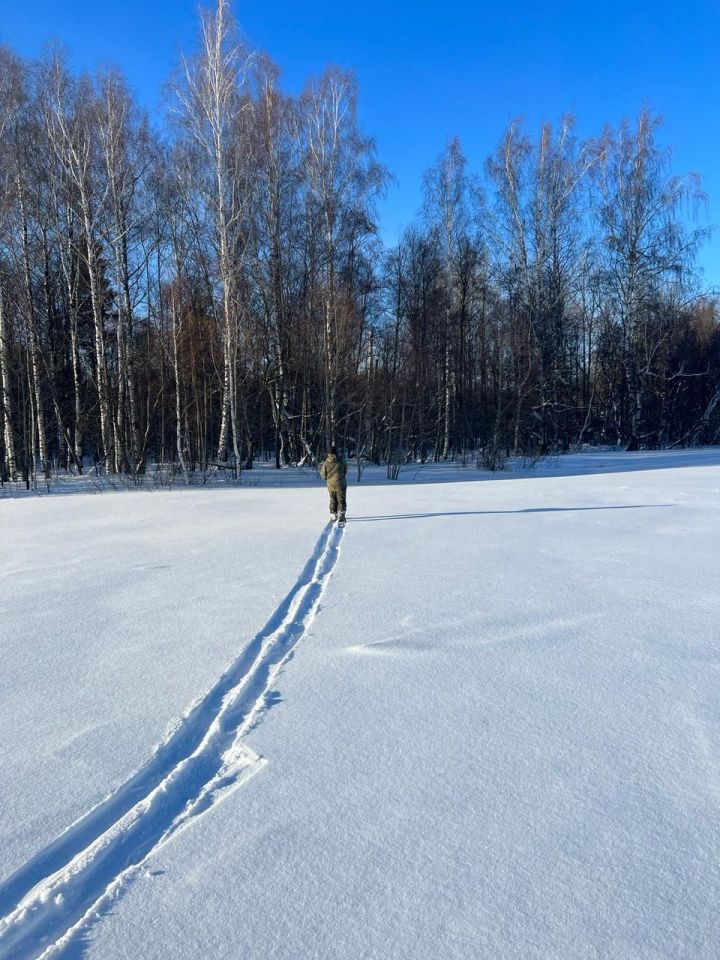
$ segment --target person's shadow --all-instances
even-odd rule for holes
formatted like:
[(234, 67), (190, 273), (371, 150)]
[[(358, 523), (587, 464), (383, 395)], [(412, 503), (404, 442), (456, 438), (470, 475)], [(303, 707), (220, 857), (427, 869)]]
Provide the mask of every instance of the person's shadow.
[(457, 511), (401, 514), (378, 516), (354, 517), (348, 517), (348, 522), (376, 522), (409, 519), (417, 519), (462, 516), (487, 516), (496, 515), (594, 511), (617, 510), (632, 510), (671, 507), (675, 504), (638, 504), (634, 505), (611, 505), (576, 507), (550, 507), (497, 510)]

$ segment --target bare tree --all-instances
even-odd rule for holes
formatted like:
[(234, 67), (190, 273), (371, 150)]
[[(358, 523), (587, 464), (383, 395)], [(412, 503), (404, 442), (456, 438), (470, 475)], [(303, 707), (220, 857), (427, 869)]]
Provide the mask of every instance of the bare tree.
[(620, 429), (628, 449), (637, 449), (643, 438), (643, 391), (652, 372), (652, 365), (659, 346), (654, 334), (659, 330), (651, 321), (653, 306), (660, 294), (682, 291), (703, 233), (698, 230), (687, 230), (679, 215), (684, 204), (697, 204), (703, 200), (698, 175), (672, 176), (668, 173), (669, 153), (656, 145), (655, 135), (662, 121), (645, 109), (639, 116), (634, 131), (624, 122), (616, 134), (607, 129), (599, 144), (601, 159), (597, 179), (600, 195), (598, 218), (603, 239), (604, 271), (608, 295), (621, 335), (621, 359), (624, 376), (622, 387)]
[(105, 287), (101, 264), (101, 221), (105, 213), (109, 186), (100, 176), (98, 168), (96, 125), (96, 102), (90, 78), (85, 76), (76, 82), (70, 76), (60, 55), (56, 52), (45, 65), (43, 73), (43, 95), (49, 141), (72, 186), (78, 207), (77, 213), (83, 232), (78, 244), (78, 251), (86, 265), (89, 282), (95, 346), (95, 374), (100, 414), (102, 461), (108, 470), (113, 469), (115, 444), (106, 348), (105, 321)]
[[(7, 243), (6, 224), (11, 205), (10, 159), (2, 148), (6, 144), (5, 133), (13, 124), (21, 103), (22, 65), (8, 49), (0, 48), (0, 172), (0, 230), (0, 254)], [(15, 481), (17, 473), (14, 432), (14, 414), (11, 385), (11, 338), (5, 310), (3, 287), (7, 281), (0, 269), (0, 403), (2, 415), (2, 432), (5, 451), (5, 463), (9, 480)]]
[(341, 375), (340, 354), (345, 334), (343, 321), (349, 316), (343, 302), (343, 271), (358, 244), (374, 232), (373, 202), (385, 186), (387, 174), (375, 159), (373, 141), (363, 136), (358, 128), (355, 81), (350, 74), (333, 68), (307, 86), (301, 101), (306, 128), (306, 153), (304, 169), (308, 192), (310, 231), (316, 230), (319, 242), (318, 283), (317, 289), (323, 320), (324, 394), (324, 431), (327, 446), (338, 441), (339, 380)]
[(213, 175), (208, 181), (205, 202), (213, 224), (213, 243), (216, 252), (223, 335), (223, 394), (218, 459), (224, 459), (230, 437), (237, 471), (240, 463), (237, 384), (238, 316), (238, 292), (236, 282), (245, 245), (243, 227), (249, 196), (247, 184), (249, 142), (243, 134), (243, 114), (252, 108), (246, 90), (250, 55), (238, 38), (236, 26), (231, 14), (228, 0), (219, 0), (215, 14), (203, 13), (201, 48), (196, 60), (185, 60), (183, 82), (176, 87), (182, 119), (209, 165)]

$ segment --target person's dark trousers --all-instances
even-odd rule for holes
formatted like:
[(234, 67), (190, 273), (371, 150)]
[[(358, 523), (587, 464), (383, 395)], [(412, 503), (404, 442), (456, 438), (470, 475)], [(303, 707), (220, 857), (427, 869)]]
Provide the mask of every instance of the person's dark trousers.
[(330, 513), (344, 515), (346, 511), (346, 492), (343, 488), (342, 490), (333, 490), (329, 491), (330, 503)]

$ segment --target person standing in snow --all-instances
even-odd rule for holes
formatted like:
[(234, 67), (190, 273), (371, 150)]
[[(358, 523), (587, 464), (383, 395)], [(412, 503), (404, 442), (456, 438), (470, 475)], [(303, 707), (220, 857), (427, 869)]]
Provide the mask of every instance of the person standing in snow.
[(347, 479), (347, 465), (337, 451), (336, 447), (332, 446), (320, 469), (320, 476), (326, 482), (329, 495), (331, 520), (338, 520), (341, 525), (345, 524)]

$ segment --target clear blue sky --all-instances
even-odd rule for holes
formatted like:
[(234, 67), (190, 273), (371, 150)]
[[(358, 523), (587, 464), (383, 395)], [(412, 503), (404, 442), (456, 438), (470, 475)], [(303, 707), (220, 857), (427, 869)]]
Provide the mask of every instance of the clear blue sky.
[[(383, 234), (387, 242), (394, 242), (401, 227), (412, 219), (421, 199), (421, 176), (451, 135), (460, 135), (472, 170), (479, 170), (511, 119), (522, 115), (533, 132), (544, 119), (555, 120), (567, 110), (578, 116), (580, 136), (598, 134), (604, 123), (635, 115), (644, 102), (665, 115), (662, 143), (672, 147), (674, 171), (699, 171), (710, 201), (701, 223), (720, 223), (720, 0), (689, 0), (673, 4), (655, 0), (603, 0), (589, 5), (576, 0), (475, 0), (424, 3), (420, 0), (356, 0), (352, 3), (336, 1), (248, 0), (235, 3), (234, 10), (251, 44), (266, 50), (282, 67), (286, 88), (297, 92), (306, 77), (333, 63), (354, 69), (359, 80), (361, 124), (377, 140), (379, 156), (398, 178), (381, 207)], [(0, 39), (25, 55), (36, 56), (50, 37), (61, 40), (79, 69), (110, 61), (121, 67), (138, 95), (151, 110), (159, 108), (161, 88), (181, 50), (192, 50), (197, 36), (197, 3), (187, 0), (0, 0)], [(707, 281), (720, 286), (720, 231), (701, 257)]]

